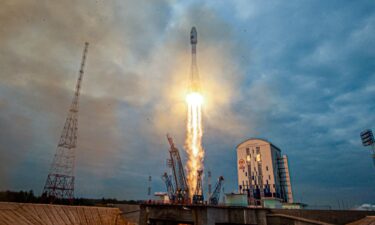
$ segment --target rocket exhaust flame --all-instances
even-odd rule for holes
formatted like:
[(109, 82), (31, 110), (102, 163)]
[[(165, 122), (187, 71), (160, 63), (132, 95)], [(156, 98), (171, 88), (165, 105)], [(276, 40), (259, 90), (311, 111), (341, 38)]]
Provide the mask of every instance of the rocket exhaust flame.
[(202, 137), (203, 133), (202, 120), (202, 113), (203, 97), (200, 92), (200, 83), (198, 75), (198, 71), (196, 61), (196, 55), (197, 33), (194, 26), (191, 31), (191, 35), (190, 37), (192, 48), (192, 59), (191, 78), (190, 83), (189, 92), (186, 97), (187, 109), (187, 131), (186, 135), (185, 148), (187, 152), (188, 156), (188, 160), (187, 164), (188, 174), (187, 178), (189, 186), (189, 195), (190, 197), (194, 195), (198, 177), (198, 171), (203, 170), (204, 149), (202, 147)]
[(204, 151), (201, 144), (202, 137), (203, 133), (202, 124), (202, 116), (201, 109), (202, 111), (203, 98), (201, 94), (197, 92), (193, 92), (188, 94), (186, 98), (188, 110), (187, 119), (186, 149), (188, 154), (188, 181), (190, 189), (189, 190), (189, 195), (192, 196), (195, 191), (198, 175), (197, 171), (201, 170), (203, 169), (203, 165)]

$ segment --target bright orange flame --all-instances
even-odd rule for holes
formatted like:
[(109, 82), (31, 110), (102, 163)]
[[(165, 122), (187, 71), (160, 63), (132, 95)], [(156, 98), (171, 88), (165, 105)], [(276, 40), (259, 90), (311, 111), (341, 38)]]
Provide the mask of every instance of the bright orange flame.
[(191, 92), (186, 96), (186, 100), (188, 108), (187, 123), (186, 148), (188, 155), (188, 164), (187, 162), (188, 170), (188, 177), (189, 193), (191, 197), (194, 194), (197, 182), (198, 175), (197, 171), (203, 169), (203, 165), (204, 151), (201, 144), (202, 136), (203, 132), (202, 127), (202, 111), (203, 97), (200, 93), (196, 92)]

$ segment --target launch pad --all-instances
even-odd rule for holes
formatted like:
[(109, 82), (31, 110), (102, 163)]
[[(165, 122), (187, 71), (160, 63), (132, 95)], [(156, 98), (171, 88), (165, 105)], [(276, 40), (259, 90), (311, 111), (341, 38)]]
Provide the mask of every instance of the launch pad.
[[(259, 208), (237, 207), (212, 206), (202, 205), (186, 205), (142, 204), (140, 207), (139, 225), (172, 225), (183, 224), (206, 225), (242, 224), (265, 225), (295, 224), (304, 225), (311, 225), (348, 224), (355, 221), (359, 222), (364, 220), (375, 221), (375, 211), (332, 210), (312, 210), (290, 209), (275, 209)], [(372, 224), (370, 223), (354, 223), (357, 224)]]

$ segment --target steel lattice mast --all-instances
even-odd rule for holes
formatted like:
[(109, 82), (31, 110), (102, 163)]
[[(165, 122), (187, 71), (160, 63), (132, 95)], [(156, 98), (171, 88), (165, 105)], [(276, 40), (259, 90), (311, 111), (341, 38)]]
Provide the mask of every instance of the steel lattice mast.
[(204, 200), (203, 191), (202, 178), (203, 170), (198, 170), (197, 173), (197, 181), (194, 195), (193, 196), (193, 204), (203, 204)]
[(83, 76), (87, 52), (89, 43), (87, 41), (84, 47), (78, 80), (75, 88), (75, 92), (72, 103), (67, 116), (65, 123), (57, 148), (43, 191), (46, 196), (53, 199), (67, 199), (72, 200), (74, 197), (74, 181), (75, 151), (77, 143), (78, 113), (78, 103)]

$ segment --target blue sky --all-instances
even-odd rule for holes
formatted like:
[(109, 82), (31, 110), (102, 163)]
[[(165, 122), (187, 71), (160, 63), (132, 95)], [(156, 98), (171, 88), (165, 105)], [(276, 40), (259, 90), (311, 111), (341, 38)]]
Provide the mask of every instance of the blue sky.
[(212, 171), (213, 177), (225, 176), (225, 191), (235, 191), (237, 186), (235, 145), (250, 137), (267, 138), (289, 156), (295, 199), (314, 205), (337, 205), (339, 199), (349, 206), (375, 202), (375, 174), (369, 152), (360, 145), (359, 132), (367, 128), (374, 128), (375, 86), (375, 3), (371, 1), (205, 1), (103, 1), (50, 1), (14, 0), (0, 2), (0, 189), (32, 189), (37, 193), (41, 192), (72, 97), (84, 41), (90, 41), (87, 65), (80, 102), (79, 135), (76, 163), (76, 195), (87, 197), (116, 197), (120, 199), (146, 199), (148, 175), (153, 175), (153, 191), (164, 191), (164, 186), (159, 176), (164, 172), (168, 146), (164, 135), (171, 132), (182, 152), (185, 132), (185, 110), (184, 99), (190, 66), (189, 31), (195, 25), (198, 31), (198, 65), (205, 93), (204, 128), (205, 168)]

